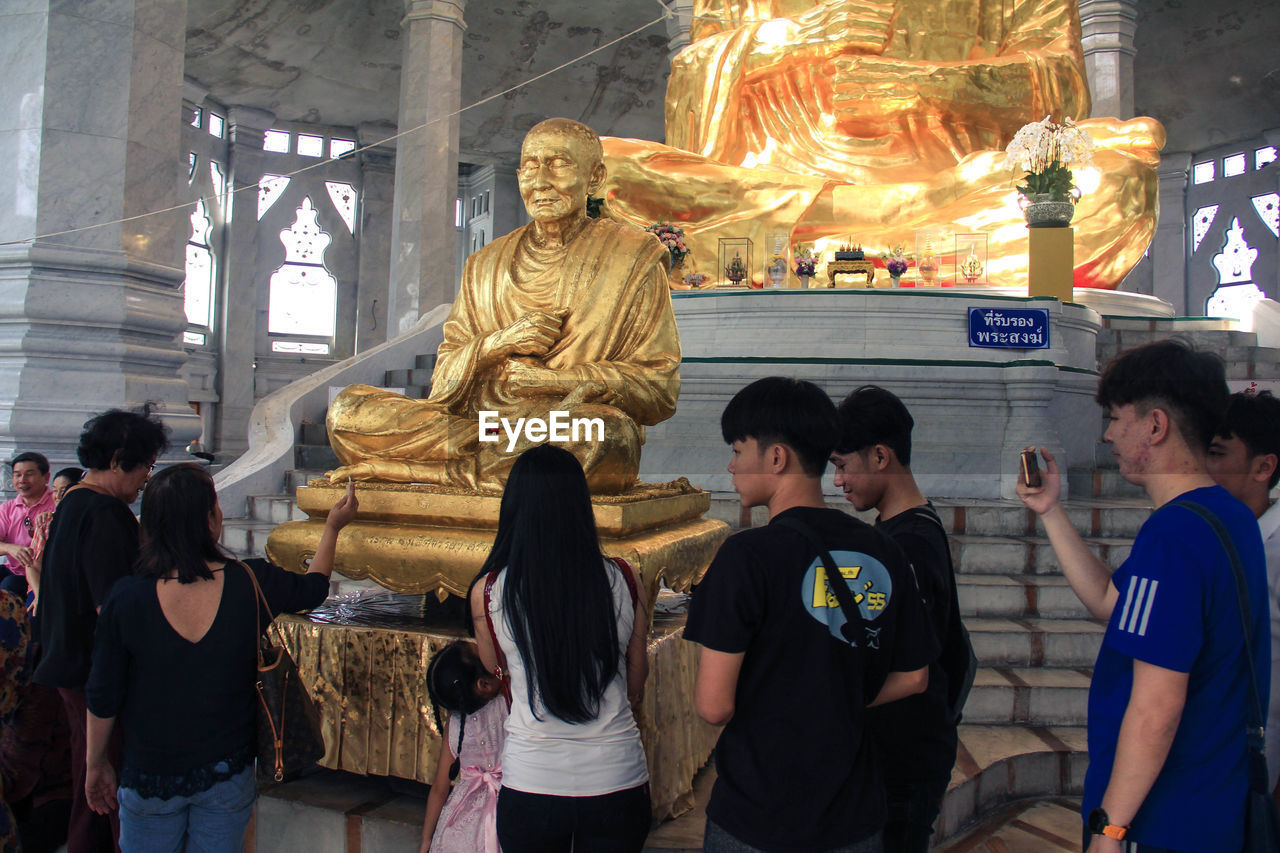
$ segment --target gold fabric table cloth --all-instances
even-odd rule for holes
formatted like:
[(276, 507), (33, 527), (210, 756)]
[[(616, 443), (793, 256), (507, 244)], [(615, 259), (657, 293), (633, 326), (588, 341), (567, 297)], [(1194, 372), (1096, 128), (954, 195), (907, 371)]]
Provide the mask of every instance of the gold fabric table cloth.
[[(441, 741), (424, 679), (427, 665), (434, 652), (463, 634), (459, 629), (409, 625), (402, 621), (384, 626), (334, 624), (284, 615), (277, 620), (305, 684), (320, 709), (326, 750), (320, 766), (363, 774), (401, 777), (431, 784)], [(697, 646), (683, 641), (684, 614), (670, 616), (658, 615), (648, 641), (650, 673), (639, 723), (648, 761), (654, 816), (660, 819), (681, 814), (692, 806), (692, 779), (710, 755), (720, 731), (699, 719), (694, 708), (694, 681), (697, 665)]]

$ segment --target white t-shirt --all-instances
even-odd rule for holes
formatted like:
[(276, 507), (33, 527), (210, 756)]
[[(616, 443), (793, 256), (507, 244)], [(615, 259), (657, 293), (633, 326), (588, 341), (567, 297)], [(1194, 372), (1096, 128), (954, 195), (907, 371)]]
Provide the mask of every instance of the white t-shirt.
[(578, 797), (603, 795), (639, 786), (649, 780), (646, 759), (627, 695), (625, 653), (632, 631), (635, 616), (628, 585), (615, 564), (605, 559), (615, 609), (620, 653), (617, 675), (604, 691), (596, 720), (577, 724), (567, 723), (540, 707), (541, 721), (532, 712), (524, 665), (501, 609), (505, 570), (499, 574), (490, 593), (489, 609), (497, 639), (507, 661), (513, 702), (506, 724), (506, 740), (502, 752), (503, 786), (528, 793)]
[(1270, 790), (1274, 790), (1280, 775), (1280, 501), (1276, 501), (1259, 519), (1260, 530), (1264, 545), (1267, 571), (1270, 612), (1270, 630), (1272, 657), (1269, 712), (1266, 723), (1266, 753), (1270, 779)]

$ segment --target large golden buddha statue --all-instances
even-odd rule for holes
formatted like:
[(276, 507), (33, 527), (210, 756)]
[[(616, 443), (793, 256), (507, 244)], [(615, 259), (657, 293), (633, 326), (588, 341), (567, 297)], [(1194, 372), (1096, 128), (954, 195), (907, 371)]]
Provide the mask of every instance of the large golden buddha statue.
[[(517, 177), (521, 195), (532, 222), (491, 243), (467, 259), (460, 291), (445, 326), (428, 400), (422, 401), (363, 385), (350, 386), (332, 402), (327, 420), (330, 443), (343, 466), (329, 474), (332, 483), (350, 479), (446, 485), (485, 491), (500, 491), (513, 460), (532, 444), (552, 439), (553, 413), (559, 413), (563, 445), (582, 461), (594, 494), (619, 494), (636, 483), (644, 425), (656, 424), (674, 413), (679, 385), (680, 345), (666, 281), (667, 252), (653, 236), (623, 223), (586, 217), (587, 194), (598, 191), (606, 176), (599, 137), (587, 126), (567, 119), (549, 119), (532, 128), (524, 140)], [(519, 428), (521, 418), (542, 421), (542, 431)]]
[[(1014, 174), (1001, 166), (1004, 147), (1022, 124), (1045, 117), (1084, 117), (1090, 112), (1075, 0), (695, 0), (690, 45), (673, 58), (666, 99), (666, 145), (627, 139), (605, 139), (609, 214), (641, 224), (676, 221), (688, 234), (698, 269), (715, 269), (718, 237), (750, 236), (761, 246), (766, 233), (789, 232), (794, 243), (852, 236), (864, 246), (885, 248), (910, 239), (913, 229), (947, 224), (989, 233), (991, 281), (1013, 285), (1026, 282), (1026, 231), (1014, 204)], [(1082, 120), (1094, 140), (1099, 184), (1080, 201), (1075, 218), (1076, 285), (1114, 287), (1141, 257), (1154, 233), (1157, 153), (1164, 143), (1163, 128), (1151, 118)]]

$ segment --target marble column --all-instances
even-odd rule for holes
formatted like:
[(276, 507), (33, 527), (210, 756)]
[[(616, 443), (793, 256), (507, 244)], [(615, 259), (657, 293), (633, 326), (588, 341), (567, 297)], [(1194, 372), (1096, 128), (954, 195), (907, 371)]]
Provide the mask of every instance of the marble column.
[(1186, 196), (1192, 157), (1187, 153), (1163, 153), (1157, 173), (1159, 183), (1157, 231), (1151, 247), (1152, 295), (1171, 303), (1177, 316), (1186, 315), (1188, 310), (1187, 287), (1187, 262), (1189, 251), (1187, 224)]
[(0, 91), (0, 460), (19, 450), (39, 450), (56, 464), (71, 463), (85, 418), (108, 408), (151, 403), (168, 424), (177, 453), (200, 433), (199, 420), (188, 405), (186, 383), (178, 373), (186, 358), (180, 342), (185, 319), (181, 286), (189, 209), (154, 213), (181, 204), (182, 169), (181, 128), (186, 0), (100, 0), (91, 4), (31, 0), (0, 10), (0, 51), (5, 57), (5, 85)]
[(454, 213), (457, 188), (461, 70), (465, 0), (406, 0), (398, 125), (401, 134), (396, 144), (393, 233), (392, 238), (391, 285), (388, 300), (388, 335), (393, 337), (409, 329), (423, 313), (452, 300), (457, 289)]
[(361, 352), (385, 341), (388, 337), (387, 326), (394, 201), (396, 144), (394, 140), (385, 144), (375, 144), (394, 136), (396, 129), (392, 124), (366, 123), (357, 128), (357, 141), (362, 150), (360, 156), (362, 179), (357, 301), (356, 353)]
[(1110, 116), (1126, 119), (1134, 117), (1134, 40), (1137, 24), (1137, 0), (1078, 0), (1082, 29), (1082, 42), (1094, 116)]
[(669, 40), (669, 52), (673, 56), (690, 43), (690, 32), (693, 14), (693, 0), (661, 0), (671, 13), (667, 19), (666, 24)]
[(259, 236), (257, 209), (259, 193), (256, 188), (263, 175), (263, 137), (276, 121), (273, 113), (253, 108), (232, 107), (227, 117), (229, 183), (226, 246), (219, 282), (221, 322), (216, 331), (219, 345), (219, 364), (217, 386), (220, 400), (214, 449), (219, 458), (233, 458), (248, 449), (248, 427), (255, 400), (254, 366), (256, 347), (258, 288), (267, 286), (257, 275)]

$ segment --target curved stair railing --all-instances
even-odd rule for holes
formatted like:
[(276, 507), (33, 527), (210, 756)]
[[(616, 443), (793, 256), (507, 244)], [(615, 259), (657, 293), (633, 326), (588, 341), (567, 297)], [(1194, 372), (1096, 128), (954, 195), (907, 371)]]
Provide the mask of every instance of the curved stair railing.
[(450, 312), (451, 304), (443, 304), (422, 316), (416, 325), (400, 336), (294, 382), (264, 397), (255, 404), (249, 422), (249, 450), (214, 477), (221, 507), (228, 518), (247, 515), (249, 496), (280, 493), (287, 471), (293, 468), (300, 427), (304, 421), (322, 422), (329, 403), (329, 388), (360, 383), (383, 386), (386, 370), (413, 364), (416, 354), (435, 351), (443, 339), (443, 324)]

